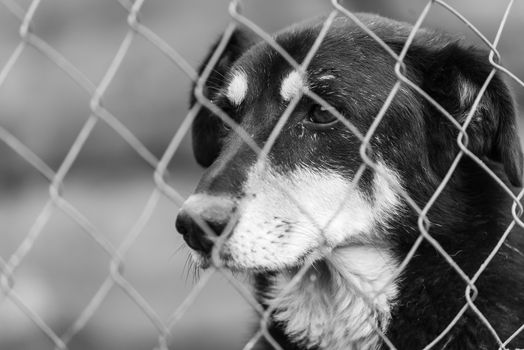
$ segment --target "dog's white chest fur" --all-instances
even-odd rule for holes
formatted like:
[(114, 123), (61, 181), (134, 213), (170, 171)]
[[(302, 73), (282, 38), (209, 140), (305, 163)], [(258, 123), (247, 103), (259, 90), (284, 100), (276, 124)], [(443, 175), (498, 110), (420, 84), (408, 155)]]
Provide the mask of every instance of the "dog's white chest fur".
[[(391, 307), (397, 293), (396, 283), (389, 280), (397, 266), (393, 259), (386, 251), (368, 247), (349, 247), (335, 250), (326, 267), (318, 270), (311, 268), (302, 280), (284, 294), (277, 297), (289, 283), (293, 276), (283, 274), (276, 278), (276, 288), (268, 294), (268, 303), (276, 303), (276, 310), (273, 317), (284, 324), (286, 333), (297, 342), (309, 347), (317, 346), (321, 349), (338, 350), (372, 350), (378, 348), (381, 339), (377, 330), (384, 331), (387, 327), (391, 313)], [(335, 271), (332, 266), (336, 266), (340, 270)]]

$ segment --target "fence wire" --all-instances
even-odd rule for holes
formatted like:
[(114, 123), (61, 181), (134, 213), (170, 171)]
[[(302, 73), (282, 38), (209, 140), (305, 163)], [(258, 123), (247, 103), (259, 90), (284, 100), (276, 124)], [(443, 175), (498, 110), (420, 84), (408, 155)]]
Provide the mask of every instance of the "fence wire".
[[(261, 338), (265, 338), (276, 350), (282, 348), (268, 332), (269, 317), (274, 310), (276, 302), (265, 311), (257, 302), (249, 288), (225, 272), (216, 255), (229, 235), (225, 234), (218, 238), (213, 251), (214, 266), (202, 272), (199, 279), (185, 299), (166, 320), (161, 318), (151, 305), (124, 275), (126, 254), (142, 233), (163, 196), (180, 206), (184, 201), (184, 196), (166, 182), (167, 168), (201, 108), (208, 108), (224, 120), (262, 157), (269, 152), (277, 137), (302, 95), (306, 95), (326, 108), (331, 107), (321, 97), (306, 89), (292, 100), (262, 149), (224, 112), (220, 110), (205, 97), (203, 92), (204, 84), (237, 26), (245, 26), (270, 45), (299, 72), (304, 73), (336, 16), (347, 16), (384, 48), (396, 61), (395, 70), (397, 81), (367, 133), (363, 135), (349, 122), (335, 111), (335, 115), (362, 141), (360, 149), (362, 163), (354, 181), (358, 181), (366, 168), (382, 171), (367, 154), (371, 139), (402, 84), (408, 85), (442, 113), (460, 131), (457, 140), (460, 150), (439, 187), (424, 207), (420, 207), (400, 188), (394, 188), (419, 215), (418, 227), (420, 235), (397, 271), (390, 278), (391, 283), (412, 259), (423, 241), (429, 242), (464, 280), (466, 303), (449, 324), (425, 349), (431, 349), (449, 333), (468, 309), (472, 310), (493, 335), (502, 350), (524, 330), (524, 322), (508, 339), (501, 339), (486, 316), (477, 307), (475, 300), (478, 293), (475, 284), (516, 225), (524, 227), (520, 217), (522, 209), (519, 203), (524, 191), (516, 195), (476, 156), (467, 149), (467, 130), (482, 96), (495, 73), (499, 70), (524, 90), (524, 82), (502, 65), (497, 47), (514, 1), (507, 1), (504, 16), (500, 19), (496, 38), (491, 42), (465, 17), (446, 2), (439, 0), (429, 1), (420, 14), (400, 54), (396, 54), (382, 40), (336, 0), (331, 0), (332, 12), (327, 16), (320, 33), (304, 62), (296, 62), (270, 35), (241, 13), (242, 0), (233, 0), (229, 7), (231, 21), (207, 66), (200, 76), (176, 49), (140, 21), (140, 12), (146, 0), (118, 1), (128, 12), (127, 23), (128, 29), (104, 75), (98, 83), (92, 81), (63, 55), (35, 33), (32, 26), (41, 4), (41, 0), (33, 0), (26, 9), (14, 0), (1, 0), (0, 4), (20, 22), (19, 31), (20, 41), (0, 71), (0, 89), (25, 51), (35, 50), (61, 70), (81, 88), (89, 98), (90, 113), (56, 172), (14, 135), (0, 124), (0, 139), (30, 165), (44, 176), (50, 184), (48, 199), (17, 249), (9, 257), (0, 257), (0, 294), (19, 308), (49, 339), (56, 349), (68, 349), (68, 345), (96, 313), (112, 289), (120, 288), (151, 322), (158, 334), (157, 349), (169, 349), (170, 335), (204, 289), (214, 274), (221, 273), (261, 318), (258, 331), (246, 342), (244, 349), (252, 349)], [(14, 289), (17, 269), (31, 252), (55, 211), (61, 211), (69, 217), (106, 253), (110, 260), (106, 278), (90, 301), (64, 333), (59, 334), (34, 311)], [(126, 142), (143, 161), (151, 167), (156, 187), (151, 193), (133, 226), (119, 245), (113, 245), (93, 222), (63, 196), (63, 184), (95, 126), (103, 122)], [(152, 49), (160, 52), (197, 84), (196, 92), (197, 102), (187, 115), (159, 160), (103, 103), (107, 91), (137, 35), (149, 42)], [(437, 7), (446, 10), (465, 24), (479, 37), (489, 50), (492, 68), (463, 124), (458, 124), (450, 114), (404, 74), (404, 59), (417, 31), (423, 24), (428, 14)], [(427, 214), (448, 183), (460, 160), (466, 156), (485, 169), (514, 201), (512, 210), (513, 220), (489, 256), (473, 276), (469, 277), (431, 234)], [(302, 267), (277, 299), (299, 282), (311, 265)], [(376, 326), (375, 330), (391, 349), (397, 348)], [(363, 295), (369, 303), (374, 301)]]

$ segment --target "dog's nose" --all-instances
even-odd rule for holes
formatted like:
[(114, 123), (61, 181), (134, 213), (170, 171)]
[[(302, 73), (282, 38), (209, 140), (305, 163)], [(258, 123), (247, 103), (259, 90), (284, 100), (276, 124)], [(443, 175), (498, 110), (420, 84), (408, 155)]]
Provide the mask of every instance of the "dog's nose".
[(183, 210), (179, 212), (176, 221), (176, 228), (179, 233), (182, 234), (184, 239), (188, 246), (197, 251), (207, 254), (210, 252), (213, 245), (212, 241), (209, 236), (202, 227), (198, 224), (196, 219), (190, 214), (186, 211)]
[(205, 254), (209, 254), (213, 245), (213, 241), (209, 234), (209, 230), (205, 230), (203, 223), (207, 224), (213, 233), (217, 236), (221, 234), (228, 223), (235, 209), (235, 204), (233, 200), (224, 196), (214, 196), (203, 194), (194, 194), (187, 199), (180, 211), (176, 220), (176, 229), (182, 235), (188, 246), (195, 250)]

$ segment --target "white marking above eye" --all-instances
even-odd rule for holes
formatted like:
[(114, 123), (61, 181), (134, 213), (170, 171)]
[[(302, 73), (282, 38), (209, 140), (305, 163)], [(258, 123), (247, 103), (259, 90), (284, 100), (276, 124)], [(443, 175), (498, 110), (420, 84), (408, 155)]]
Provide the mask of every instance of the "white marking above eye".
[(305, 83), (301, 75), (297, 71), (293, 70), (283, 79), (280, 91), (280, 95), (284, 101), (290, 101), (294, 97), (299, 94), (301, 90), (305, 87)]
[(232, 78), (229, 83), (226, 94), (226, 96), (230, 101), (233, 104), (237, 106), (240, 105), (245, 98), (247, 94), (248, 89), (248, 85), (247, 76), (245, 72), (239, 70), (234, 73)]
[(335, 79), (335, 76), (330, 74), (322, 76), (321, 76), (317, 79), (321, 81), (325, 80), (328, 80)]

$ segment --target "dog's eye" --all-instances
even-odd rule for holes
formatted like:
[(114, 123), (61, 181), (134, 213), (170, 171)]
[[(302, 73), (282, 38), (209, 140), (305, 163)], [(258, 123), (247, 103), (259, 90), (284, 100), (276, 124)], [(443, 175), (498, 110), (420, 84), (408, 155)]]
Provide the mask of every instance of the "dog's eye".
[(304, 122), (305, 125), (317, 128), (322, 128), (331, 127), (339, 121), (337, 117), (332, 113), (332, 109), (328, 109), (318, 104), (311, 105), (308, 115)]

